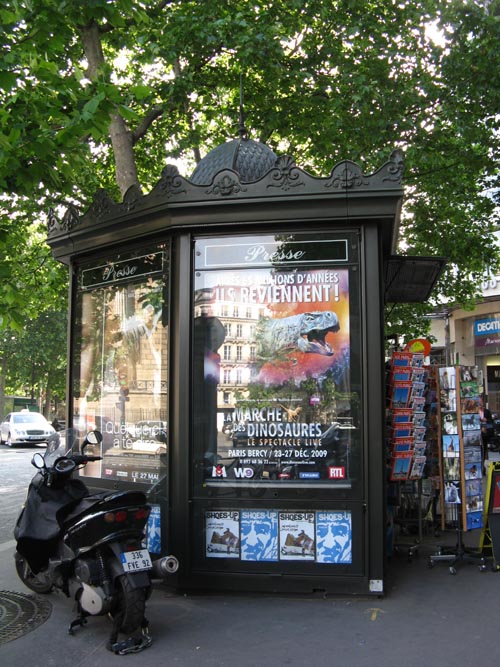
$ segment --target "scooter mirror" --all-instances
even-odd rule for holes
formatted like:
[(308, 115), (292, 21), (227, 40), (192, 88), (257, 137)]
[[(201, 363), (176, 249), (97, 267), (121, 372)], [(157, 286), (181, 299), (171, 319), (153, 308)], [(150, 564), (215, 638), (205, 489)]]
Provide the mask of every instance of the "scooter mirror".
[(81, 449), (82, 454), (84, 453), (85, 449), (88, 445), (99, 445), (102, 441), (103, 437), (101, 432), (96, 430), (88, 432), (82, 444)]
[(43, 469), (44, 467), (44, 458), (42, 454), (40, 453), (36, 453), (33, 455), (32, 462), (31, 460), (32, 465), (38, 469)]

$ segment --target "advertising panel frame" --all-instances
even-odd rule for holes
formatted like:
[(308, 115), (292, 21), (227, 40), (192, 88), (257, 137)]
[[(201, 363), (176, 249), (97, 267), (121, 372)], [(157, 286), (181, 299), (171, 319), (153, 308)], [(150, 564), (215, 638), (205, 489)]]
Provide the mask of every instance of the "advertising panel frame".
[(194, 241), (194, 373), (193, 380), (196, 428), (194, 432), (194, 495), (216, 494), (222, 486), (224, 495), (230, 495), (232, 486), (238, 486), (237, 496), (246, 488), (267, 495), (266, 489), (323, 486), (325, 491), (342, 490), (343, 498), (356, 483), (359, 497), (362, 480), (362, 443), (360, 435), (361, 389), (361, 331), (351, 331), (351, 318), (359, 324), (360, 293), (359, 278), (359, 231), (346, 230), (327, 233), (247, 236), (197, 237)]
[(166, 477), (166, 459), (168, 431), (168, 282), (165, 278), (170, 254), (168, 243), (160, 243), (144, 249), (124, 249), (118, 252), (111, 252), (101, 259), (84, 262), (77, 268), (74, 301), (74, 324), (73, 331), (71, 425), (83, 433), (96, 427), (104, 434), (99, 453), (103, 460), (87, 466), (79, 473), (99, 484), (105, 479), (114, 483), (131, 482), (149, 489)]
[[(288, 480), (281, 480), (265, 490), (253, 479), (239, 479), (236, 485), (222, 476), (223, 485), (199, 477), (203, 469), (195, 444), (193, 449), (192, 474), (193, 491), (189, 499), (191, 532), (188, 538), (190, 553), (190, 580), (195, 587), (202, 586), (208, 576), (223, 587), (230, 585), (240, 586), (249, 574), (253, 574), (252, 587), (269, 586), (268, 576), (281, 578), (275, 582), (277, 591), (293, 586), (294, 590), (310, 590), (315, 583), (327, 590), (354, 590), (377, 594), (383, 593), (383, 551), (381, 522), (370, 526), (372, 514), (368, 507), (383, 508), (383, 490), (382, 441), (371, 437), (372, 452), (367, 441), (368, 413), (372, 413), (382, 429), (382, 412), (376, 408), (365, 381), (372, 371), (382, 393), (383, 382), (381, 364), (372, 364), (371, 372), (367, 368), (373, 349), (367, 341), (368, 333), (374, 346), (382, 344), (380, 320), (373, 327), (365, 325), (364, 309), (373, 307), (375, 313), (380, 297), (380, 279), (378, 273), (368, 286), (367, 275), (377, 263), (378, 234), (374, 225), (368, 235), (373, 239), (367, 262), (365, 228), (338, 228), (322, 233), (336, 238), (347, 233), (352, 245), (357, 245), (354, 273), (357, 277), (356, 297), (359, 301), (355, 315), (360, 330), (356, 331), (359, 347), (359, 375), (358, 384), (360, 401), (357, 430), (359, 453), (359, 484), (351, 487), (342, 483), (333, 489), (326, 486), (316, 487), (313, 480), (304, 480), (303, 486)], [(318, 537), (305, 558), (302, 544), (291, 545), (291, 537), (287, 532), (289, 544), (278, 541), (278, 557), (255, 562), (245, 558), (243, 516), (250, 511), (262, 514), (273, 513), (290, 516), (309, 514), (314, 517), (314, 539), (318, 516), (349, 516), (349, 562), (327, 562), (326, 556), (322, 560)], [(221, 518), (227, 513), (233, 517), (232, 525), (221, 531), (206, 523), (206, 513)], [(196, 444), (196, 432), (207, 434), (207, 424), (197, 423), (195, 417), (192, 438)], [(201, 236), (193, 237), (195, 259), (193, 264), (194, 290), (198, 273), (196, 242)], [(226, 540), (231, 542), (231, 555), (228, 559), (213, 553), (226, 550)], [(380, 482), (368, 481), (371, 467), (380, 474)], [(312, 538), (306, 530), (301, 538), (300, 531), (292, 537), (297, 540)], [(199, 412), (199, 393), (194, 399), (195, 411)], [(366, 290), (372, 294), (371, 306), (366, 303)], [(283, 548), (289, 548), (290, 555), (284, 556)], [(193, 298), (193, 311), (199, 300)], [(208, 547), (213, 550), (211, 555), (204, 552)], [(215, 544), (210, 544), (215, 532)], [(198, 383), (195, 376), (192, 388)]]

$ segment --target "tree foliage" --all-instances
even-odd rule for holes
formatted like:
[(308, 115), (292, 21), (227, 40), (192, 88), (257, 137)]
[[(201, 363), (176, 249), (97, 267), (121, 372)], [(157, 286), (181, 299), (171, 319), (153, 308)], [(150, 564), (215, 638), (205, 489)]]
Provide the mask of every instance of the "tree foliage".
[(0, 336), (0, 362), (3, 372), (0, 373), (3, 386), (0, 392), (0, 415), (4, 414), (3, 398), (5, 394), (29, 394), (33, 400), (44, 396), (42, 409), (48, 418), (51, 402), (63, 401), (65, 396), (66, 359), (67, 313), (66, 304), (64, 300), (57, 308), (48, 309), (26, 323), (22, 332), (4, 330)]
[[(439, 286), (439, 298), (469, 304), (475, 298), (481, 277), (489, 266), (496, 268), (498, 255), (490, 234), (497, 224), (494, 198), (483, 195), (498, 188), (500, 81), (500, 17), (498, 0), (256, 0), (250, 4), (244, 0), (4, 0), (0, 9), (0, 188), (3, 193), (0, 210), (0, 250), (5, 258), (1, 268), (0, 326), (19, 326), (25, 315), (52, 301), (65, 275), (50, 259), (39, 240), (45, 211), (72, 203), (84, 209), (98, 187), (104, 187), (118, 198), (134, 183), (148, 192), (168, 161), (183, 160), (188, 174), (202, 153), (237, 135), (240, 77), (243, 83), (246, 130), (280, 153), (288, 153), (312, 173), (327, 173), (339, 159), (353, 159), (368, 173), (381, 165), (396, 146), (405, 152), (405, 197), (401, 234), (407, 253), (447, 256), (450, 264)], [(396, 329), (418, 312), (418, 308), (394, 308), (389, 319)]]

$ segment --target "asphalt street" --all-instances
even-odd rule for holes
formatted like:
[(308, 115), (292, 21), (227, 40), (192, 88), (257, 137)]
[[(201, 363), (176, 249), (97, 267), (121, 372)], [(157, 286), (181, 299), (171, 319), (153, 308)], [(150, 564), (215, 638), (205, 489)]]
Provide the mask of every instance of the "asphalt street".
[(46, 448), (10, 448), (5, 445), (0, 445), (0, 501), (1, 505), (0, 520), (0, 545), (13, 539), (13, 534), (14, 525), (25, 499), (29, 483), (36, 471), (30, 462), (36, 450), (43, 452)]

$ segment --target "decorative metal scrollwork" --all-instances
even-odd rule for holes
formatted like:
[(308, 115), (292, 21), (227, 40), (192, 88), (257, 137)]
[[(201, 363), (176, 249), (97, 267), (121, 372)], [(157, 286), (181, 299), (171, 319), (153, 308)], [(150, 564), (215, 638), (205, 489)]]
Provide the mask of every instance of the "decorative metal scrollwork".
[(105, 189), (98, 190), (90, 207), (88, 213), (89, 217), (94, 218), (98, 220), (103, 217), (105, 217), (110, 213), (113, 206), (115, 204)]
[(53, 209), (49, 207), (48, 212), (47, 232), (49, 236), (55, 232), (59, 229), (59, 221)]
[(60, 231), (68, 232), (81, 223), (76, 206), (75, 207), (72, 203), (65, 212), (61, 221), (57, 217), (53, 209), (49, 207), (48, 214), (47, 232), (49, 236)]
[(385, 166), (387, 171), (389, 175), (383, 177), (382, 181), (388, 181), (401, 182), (404, 168), (404, 163), (403, 152), (399, 149), (395, 149), (391, 154), (389, 162)]
[(68, 208), (64, 214), (63, 218), (60, 224), (60, 228), (64, 231), (71, 231), (75, 227), (80, 224), (80, 220), (77, 209), (74, 205), (70, 204)]
[(186, 193), (186, 189), (183, 185), (183, 180), (180, 175), (178, 169), (175, 165), (167, 165), (162, 171), (160, 180), (155, 188), (157, 190), (163, 194), (168, 198), (172, 197), (173, 195)]
[(276, 161), (275, 169), (271, 173), (271, 177), (274, 182), (269, 184), (267, 187), (276, 187), (286, 191), (296, 187), (305, 185), (304, 181), (300, 179), (300, 172), (296, 167), (295, 160), (290, 156), (280, 156)]
[(135, 210), (139, 201), (142, 199), (142, 193), (140, 188), (136, 185), (132, 185), (125, 193), (122, 205), (123, 209), (128, 213)]
[(212, 194), (226, 197), (241, 193), (248, 191), (239, 181), (239, 180), (227, 174), (225, 174), (213, 184), (212, 188), (205, 190), (206, 194)]
[(345, 161), (335, 166), (332, 172), (329, 180), (325, 183), (325, 187), (344, 190), (368, 185), (369, 181), (365, 179), (359, 166), (352, 162)]

